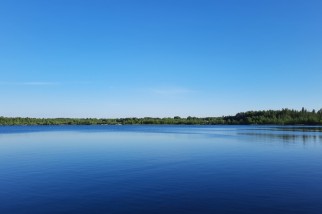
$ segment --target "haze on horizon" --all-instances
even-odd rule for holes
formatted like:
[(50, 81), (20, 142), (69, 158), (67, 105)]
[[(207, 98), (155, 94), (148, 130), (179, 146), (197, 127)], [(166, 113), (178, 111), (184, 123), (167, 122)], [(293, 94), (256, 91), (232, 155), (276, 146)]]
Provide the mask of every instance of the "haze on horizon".
[(95, 117), (108, 118), (123, 117), (212, 116), (231, 115), (241, 111), (252, 110), (291, 108), (299, 109), (303, 106), (309, 109), (320, 109), (322, 105), (320, 94), (322, 90), (322, 2), (314, 0), (266, 0), (260, 1), (250, 0), (240, 1), (184, 0), (172, 1), (168, 0), (144, 1), (115, 0), (105, 1), (98, 0), (88, 1), (75, 0), (41, 1), (4, 0), (0, 2), (0, 64), (1, 116), (44, 117)]

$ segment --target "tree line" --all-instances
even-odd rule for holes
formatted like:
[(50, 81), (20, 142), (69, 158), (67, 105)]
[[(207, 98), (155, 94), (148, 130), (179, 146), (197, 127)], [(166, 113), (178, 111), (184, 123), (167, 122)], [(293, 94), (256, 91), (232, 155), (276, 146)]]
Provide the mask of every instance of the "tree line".
[(238, 113), (233, 116), (211, 117), (190, 117), (182, 118), (178, 116), (161, 118), (150, 117), (138, 118), (134, 117), (130, 118), (107, 119), (105, 118), (44, 118), (0, 117), (0, 125), (129, 125), (152, 124), (183, 125), (250, 125), (254, 124), (261, 125), (322, 125), (322, 108), (318, 111), (309, 111), (304, 108), (300, 110), (288, 109), (276, 110), (250, 111)]

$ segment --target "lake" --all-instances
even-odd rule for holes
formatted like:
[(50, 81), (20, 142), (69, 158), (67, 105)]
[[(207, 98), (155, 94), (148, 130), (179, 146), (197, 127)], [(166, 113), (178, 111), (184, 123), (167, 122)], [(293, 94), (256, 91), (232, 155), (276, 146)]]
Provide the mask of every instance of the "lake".
[(205, 213), (293, 213), (322, 213), (322, 127), (278, 126), (145, 126), (127, 126), (0, 126), (0, 214), (30, 213), (34, 214), (57, 213), (152, 213), (176, 213), (183, 214), (194, 213), (198, 214)]

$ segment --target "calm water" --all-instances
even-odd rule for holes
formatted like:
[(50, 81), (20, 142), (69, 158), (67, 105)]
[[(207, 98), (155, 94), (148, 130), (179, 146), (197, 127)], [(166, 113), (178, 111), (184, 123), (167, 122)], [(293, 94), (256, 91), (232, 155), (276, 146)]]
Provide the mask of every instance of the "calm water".
[(192, 213), (293, 213), (322, 213), (322, 128), (316, 127), (229, 126), (62, 126), (30, 127), (19, 126), (15, 127), (0, 127), (0, 214), (30, 213), (34, 214), (57, 213), (177, 213), (181, 214)]

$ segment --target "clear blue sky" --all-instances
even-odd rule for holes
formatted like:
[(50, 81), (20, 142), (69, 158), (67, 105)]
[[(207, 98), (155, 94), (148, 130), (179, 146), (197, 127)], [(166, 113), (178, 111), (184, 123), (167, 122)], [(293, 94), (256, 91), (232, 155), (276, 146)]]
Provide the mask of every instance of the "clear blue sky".
[(104, 117), (183, 116), (217, 116), (234, 114), (240, 111), (251, 110), (289, 108), (299, 109), (303, 106), (309, 109), (321, 109), (322, 102), (322, 1), (318, 0), (184, 0), (86, 0), (54, 0), (50, 1), (2, 0), (0, 4), (0, 88), (1, 94), (0, 115), (7, 116), (51, 117)]

